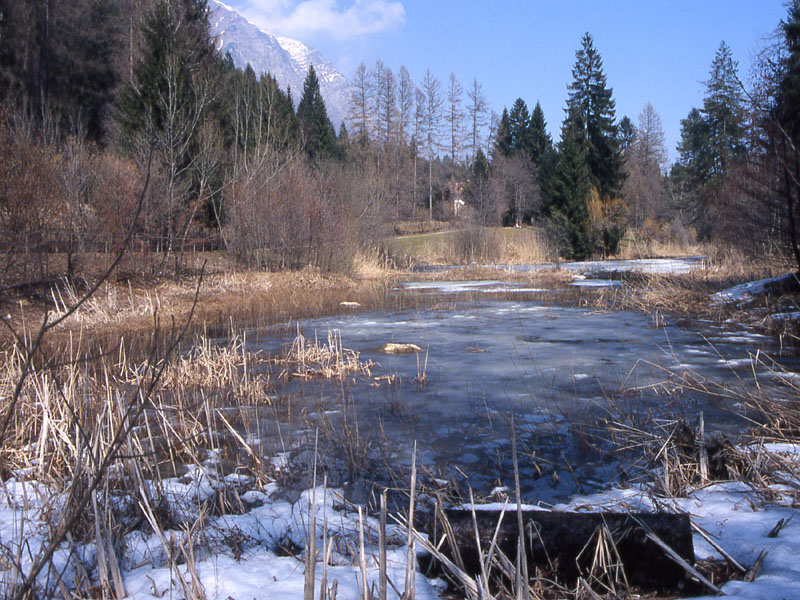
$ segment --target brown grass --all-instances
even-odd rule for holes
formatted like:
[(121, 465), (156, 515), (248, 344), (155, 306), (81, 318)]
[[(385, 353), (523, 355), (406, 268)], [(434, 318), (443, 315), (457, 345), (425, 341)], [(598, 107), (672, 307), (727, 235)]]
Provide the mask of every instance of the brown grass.
[[(379, 269), (364, 258), (363, 272), (370, 270), (367, 277), (327, 274), (311, 269), (298, 272), (274, 273), (247, 271), (216, 272), (205, 275), (199, 286), (198, 303), (194, 305), (195, 295), (198, 290), (199, 277), (183, 280), (165, 279), (147, 284), (121, 281), (106, 282), (96, 294), (54, 331), (49, 340), (52, 345), (66, 344), (72, 336), (101, 341), (106, 348), (116, 346), (121, 339), (131, 340), (147, 337), (157, 324), (168, 327), (170, 323), (183, 323), (194, 306), (191, 331), (200, 332), (217, 327), (233, 328), (271, 324), (315, 316), (322, 316), (359, 308), (378, 308), (386, 305), (391, 284), (388, 271)], [(2, 307), (10, 322), (17, 330), (36, 330), (47, 310), (49, 321), (64, 313), (82, 292), (73, 285), (63, 282), (51, 287), (40, 300), (21, 298)], [(8, 340), (9, 331), (4, 327), (0, 333), (0, 340)]]
[(557, 258), (555, 250), (540, 228), (526, 227), (520, 229), (497, 227), (473, 227), (463, 229), (411, 235), (393, 238), (384, 242), (385, 249), (395, 263), (400, 265), (409, 264), (446, 265), (475, 263), (482, 264), (528, 264), (552, 262)]
[[(714, 302), (712, 297), (715, 293), (745, 282), (754, 281), (787, 273), (790, 269), (785, 263), (777, 261), (761, 262), (743, 260), (711, 259), (706, 266), (684, 274), (629, 274), (623, 278), (627, 285), (615, 288), (601, 288), (593, 301), (594, 306), (612, 309), (635, 310), (654, 315), (667, 314), (680, 318), (701, 318), (719, 320), (735, 317), (745, 321), (751, 317), (745, 306)], [(788, 298), (759, 298), (759, 303), (784, 301)]]

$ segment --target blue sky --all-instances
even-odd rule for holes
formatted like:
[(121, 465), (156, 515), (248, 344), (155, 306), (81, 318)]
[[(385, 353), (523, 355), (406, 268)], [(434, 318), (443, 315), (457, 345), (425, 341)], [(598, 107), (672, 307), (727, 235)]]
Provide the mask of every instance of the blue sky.
[(628, 114), (635, 123), (646, 102), (652, 102), (663, 121), (670, 157), (674, 159), (680, 121), (693, 106), (700, 107), (711, 61), (723, 38), (739, 63), (741, 79), (747, 80), (752, 57), (765, 37), (770, 35), (787, 12), (783, 0), (500, 0), (494, 3), (448, 0), (227, 0), (228, 4), (268, 31), (300, 40), (318, 49), (349, 78), (362, 60), (370, 68), (378, 58), (395, 71), (404, 64), (418, 83), (429, 67), (444, 85), (452, 71), (466, 89), (475, 77), (482, 84), (492, 109), (499, 113), (521, 96), (531, 108), (540, 100), (552, 135), (557, 139), (575, 54), (584, 31), (590, 32), (603, 59), (609, 85), (614, 89), (618, 118)]

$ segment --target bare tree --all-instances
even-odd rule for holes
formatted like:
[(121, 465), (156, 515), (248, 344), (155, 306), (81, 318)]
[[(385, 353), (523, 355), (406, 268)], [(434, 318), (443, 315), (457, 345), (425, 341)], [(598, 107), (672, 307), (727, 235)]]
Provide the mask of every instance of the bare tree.
[(357, 68), (351, 85), (350, 108), (350, 121), (353, 129), (352, 133), (355, 139), (362, 143), (368, 142), (370, 138), (372, 128), (371, 117), (371, 109), (374, 90), (370, 76), (363, 62)]
[(420, 150), (424, 146), (423, 142), (426, 136), (425, 127), (425, 118), (426, 96), (422, 90), (415, 88), (414, 134), (412, 141), (413, 163), (413, 190), (412, 197), (415, 210), (417, 205), (417, 189), (418, 177), (417, 172)]
[(494, 158), (492, 174), (490, 182), (494, 206), (498, 207), (503, 213), (503, 220), (507, 223), (519, 227), (534, 213), (538, 211), (541, 203), (541, 195), (536, 175), (529, 157), (523, 153), (518, 153), (510, 157), (499, 155)]
[(424, 96), (424, 116), (425, 136), (428, 166), (428, 198), (429, 218), (433, 219), (433, 178), (432, 168), (434, 155), (440, 144), (441, 117), (443, 102), (441, 95), (441, 85), (438, 79), (431, 74), (430, 69), (428, 69), (422, 82), (422, 89)]
[(648, 235), (655, 235), (656, 221), (667, 219), (667, 194), (664, 177), (667, 163), (667, 155), (661, 119), (649, 101), (638, 117), (639, 126), (635, 131), (632, 147), (626, 158), (626, 164), (628, 176), (624, 185), (624, 195), (628, 204), (629, 221), (637, 229), (649, 227)]
[(378, 140), (384, 151), (392, 139), (396, 124), (397, 107), (396, 102), (396, 91), (397, 87), (393, 71), (384, 65), (381, 60), (377, 60), (371, 75), (373, 83), (374, 95), (374, 113), (377, 118), (377, 124), (376, 131)]
[(648, 102), (638, 117), (638, 126), (634, 149), (635, 158), (647, 171), (652, 170), (662, 174), (665, 173), (668, 159), (662, 122), (652, 103)]
[(487, 122), (487, 118), (488, 104), (481, 84), (474, 77), (471, 89), (468, 93), (470, 103), (467, 108), (470, 125), (470, 132), (471, 144), (469, 160), (471, 163), (475, 158), (480, 147), (480, 135), (482, 128), (486, 126)]
[(450, 147), (450, 156), (452, 164), (455, 164), (462, 153), (464, 136), (463, 131), (463, 122), (465, 115), (463, 109), (463, 88), (453, 72), (451, 72), (448, 80), (447, 99), (448, 104), (447, 108), (446, 121), (449, 129)]
[(491, 111), (488, 123), (486, 142), (488, 151), (489, 158), (493, 159), (495, 143), (500, 119), (496, 112)]
[(404, 145), (408, 137), (408, 130), (412, 123), (413, 117), (415, 87), (409, 72), (405, 66), (401, 66), (399, 72), (399, 79), (397, 89), (397, 95), (398, 115), (396, 132), (398, 139), (398, 145)]

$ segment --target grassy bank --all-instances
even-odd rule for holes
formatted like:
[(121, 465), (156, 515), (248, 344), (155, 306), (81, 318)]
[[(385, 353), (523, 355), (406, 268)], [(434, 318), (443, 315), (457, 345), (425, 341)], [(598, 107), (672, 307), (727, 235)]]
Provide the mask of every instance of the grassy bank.
[(475, 227), (462, 229), (400, 236), (382, 241), (387, 254), (398, 265), (412, 264), (525, 264), (553, 262), (557, 257), (554, 249), (541, 230), (534, 228)]

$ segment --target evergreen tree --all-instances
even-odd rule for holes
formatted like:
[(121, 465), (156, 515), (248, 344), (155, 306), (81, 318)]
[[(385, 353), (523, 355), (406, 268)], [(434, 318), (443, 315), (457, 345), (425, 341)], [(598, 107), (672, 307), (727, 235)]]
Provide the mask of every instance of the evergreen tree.
[(339, 130), (337, 138), (338, 142), (343, 145), (349, 145), (349, 134), (348, 130), (344, 121), (342, 121)]
[(592, 186), (591, 175), (588, 165), (588, 144), (581, 114), (568, 114), (562, 127), (561, 139), (552, 174), (548, 181), (548, 192), (546, 198), (545, 213), (551, 220), (559, 235), (559, 244), (564, 254), (568, 257), (578, 259), (584, 258), (590, 253), (589, 226), (587, 199)]
[(732, 160), (745, 152), (744, 135), (744, 110), (741, 89), (737, 73), (738, 63), (733, 60), (731, 51), (727, 44), (723, 41), (716, 53), (711, 66), (710, 77), (706, 84), (706, 91), (702, 112), (708, 132), (708, 141), (711, 154), (711, 173), (718, 178), (725, 176)]
[(532, 148), (530, 114), (527, 106), (522, 98), (517, 98), (508, 114), (509, 134), (511, 145), (511, 154), (517, 154), (524, 153), (530, 156)]
[(606, 76), (603, 71), (602, 59), (594, 47), (591, 35), (586, 33), (582, 39), (581, 49), (576, 53), (576, 62), (572, 71), (573, 81), (568, 88), (567, 113), (574, 121), (573, 128), (579, 124), (586, 130), (586, 158), (591, 178), (592, 185), (596, 187), (601, 197), (616, 197), (620, 195), (624, 178), (623, 159), (619, 148), (615, 120), (615, 102), (612, 97), (613, 90), (607, 86)]
[(489, 164), (487, 159), (481, 148), (479, 147), (471, 168), (473, 178), (484, 181), (488, 181), (489, 177)]
[[(774, 178), (765, 186), (771, 198), (761, 210), (777, 216), (785, 239), (793, 254), (800, 274), (800, 0), (792, 0), (789, 4), (787, 18), (780, 23), (782, 39), (781, 55), (772, 68), (771, 79), (774, 83), (774, 103), (768, 114), (762, 117), (764, 155), (770, 163), (766, 172), (773, 173)], [(764, 222), (765, 226), (772, 228), (773, 223)]]
[(690, 185), (697, 188), (703, 185), (710, 179), (712, 168), (713, 159), (711, 155), (710, 134), (708, 124), (698, 109), (692, 108), (685, 119), (681, 120), (681, 136), (677, 148), (679, 154), (677, 163), (685, 173)]
[(784, 46), (784, 55), (778, 66), (778, 82), (773, 113), (776, 120), (796, 147), (800, 147), (800, 91), (800, 2), (794, 0), (789, 6), (787, 19), (781, 22), (780, 31), (783, 36)]
[(691, 222), (697, 223), (704, 229), (703, 223), (707, 211), (706, 200), (707, 191), (706, 187), (711, 178), (713, 162), (708, 124), (699, 110), (693, 107), (685, 119), (681, 120), (681, 136), (677, 147), (678, 159), (670, 173), (670, 178), (676, 192), (677, 208), (686, 214)]
[(553, 144), (552, 139), (546, 128), (546, 123), (543, 111), (538, 100), (530, 119), (529, 137), (530, 139), (530, 155), (532, 160), (541, 168), (541, 163), (553, 152)]
[(120, 119), (124, 133), (129, 139), (139, 133), (145, 133), (152, 138), (168, 128), (182, 127), (181, 122), (195, 122), (208, 100), (209, 90), (199, 90), (204, 69), (214, 54), (213, 45), (209, 35), (208, 10), (205, 0), (159, 0), (146, 19), (143, 32), (144, 42), (143, 56), (134, 73), (134, 83), (122, 91)]
[(618, 127), (618, 141), (621, 152), (626, 156), (630, 153), (635, 143), (637, 132), (636, 127), (633, 122), (628, 116), (624, 116), (620, 121)]
[(483, 151), (479, 146), (477, 152), (470, 169), (470, 178), (467, 186), (465, 190), (465, 199), (467, 203), (475, 212), (476, 221), (480, 224), (485, 225), (495, 224), (494, 219), (496, 215), (491, 202), (491, 196), (489, 184), (490, 176), (490, 165)]
[(513, 142), (511, 132), (511, 125), (508, 110), (504, 108), (501, 118), (498, 124), (495, 145), (495, 152), (506, 157), (510, 157), (513, 152)]
[(328, 116), (314, 67), (311, 64), (304, 82), (303, 91), (297, 110), (297, 116), (303, 136), (306, 150), (311, 159), (330, 157), (336, 155), (336, 137), (334, 128)]
[(8, 99), (26, 111), (34, 121), (48, 129), (49, 141), (55, 141), (56, 134), (84, 137), (103, 143), (105, 134), (104, 127), (105, 117), (111, 112), (115, 88), (120, 79), (119, 50), (121, 46), (120, 8), (117, 0), (88, 0), (64, 2), (0, 0), (0, 102)]

